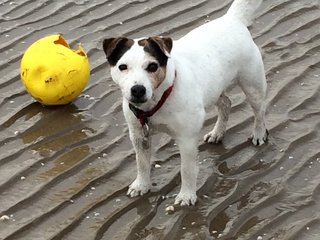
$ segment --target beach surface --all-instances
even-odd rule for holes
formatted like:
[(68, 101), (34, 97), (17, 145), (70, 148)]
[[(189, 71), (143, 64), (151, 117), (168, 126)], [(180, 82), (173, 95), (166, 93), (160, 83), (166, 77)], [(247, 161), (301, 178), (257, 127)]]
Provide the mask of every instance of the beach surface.
[[(150, 193), (138, 198), (126, 197), (127, 186), (134, 180), (136, 173), (135, 158), (122, 112), (120, 91), (110, 78), (109, 69), (101, 46), (104, 38), (124, 35), (132, 38), (157, 35), (165, 35), (178, 39), (192, 29), (224, 14), (230, 5), (231, 0), (71, 0), (61, 1), (39, 0), (0, 0), (0, 215), (10, 218), (0, 220), (0, 240), (136, 240), (140, 239), (155, 240), (208, 240), (212, 239), (233, 240), (320, 240), (320, 17), (319, 0), (270, 0), (264, 1), (250, 30), (263, 55), (268, 85), (266, 122), (270, 133), (269, 143), (261, 147), (255, 147), (248, 141), (253, 123), (253, 113), (238, 86), (229, 91), (232, 107), (227, 133), (221, 145), (204, 144), (199, 138), (199, 154), (198, 201), (195, 207), (175, 207), (173, 214), (166, 214), (166, 208), (172, 205), (181, 185), (179, 151), (173, 139), (166, 135), (157, 134), (153, 140), (152, 175), (152, 188)], [(20, 79), (19, 68), (22, 55), (29, 45), (38, 39), (54, 33), (61, 33), (74, 49), (80, 42), (88, 54), (91, 66), (91, 75), (89, 83), (83, 92), (71, 105), (57, 107), (43, 107), (27, 93)], [(208, 114), (202, 132), (202, 136), (211, 129), (216, 120), (216, 113), (213, 108)]]

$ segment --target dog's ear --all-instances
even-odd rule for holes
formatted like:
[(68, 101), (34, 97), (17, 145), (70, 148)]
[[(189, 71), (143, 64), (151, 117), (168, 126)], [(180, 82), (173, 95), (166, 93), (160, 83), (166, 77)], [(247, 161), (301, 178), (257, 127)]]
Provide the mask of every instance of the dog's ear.
[(170, 57), (170, 53), (172, 49), (173, 45), (173, 42), (171, 38), (169, 37), (164, 37), (157, 36), (153, 37), (150, 37), (149, 40), (155, 42), (164, 54), (168, 57)]
[(106, 57), (110, 65), (114, 66), (123, 55), (125, 52), (129, 50), (134, 43), (134, 40), (123, 37), (119, 37), (117, 38), (109, 38), (104, 40), (103, 43), (103, 49), (106, 55)]
[(166, 37), (154, 36), (156, 37), (151, 37), (147, 39), (143, 39), (138, 42), (139, 45), (144, 47), (144, 50), (153, 56), (159, 61), (160, 65), (166, 65), (167, 61), (167, 60), (170, 56), (170, 52), (171, 52), (173, 46), (173, 42), (171, 38), (167, 37)]

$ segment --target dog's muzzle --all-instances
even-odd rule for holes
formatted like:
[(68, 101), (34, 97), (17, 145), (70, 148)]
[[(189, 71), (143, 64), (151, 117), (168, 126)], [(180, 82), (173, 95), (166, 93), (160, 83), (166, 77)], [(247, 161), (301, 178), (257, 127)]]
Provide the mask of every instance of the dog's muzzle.
[(131, 89), (131, 102), (136, 103), (142, 103), (146, 102), (147, 98), (146, 100), (146, 88), (142, 85), (134, 85)]

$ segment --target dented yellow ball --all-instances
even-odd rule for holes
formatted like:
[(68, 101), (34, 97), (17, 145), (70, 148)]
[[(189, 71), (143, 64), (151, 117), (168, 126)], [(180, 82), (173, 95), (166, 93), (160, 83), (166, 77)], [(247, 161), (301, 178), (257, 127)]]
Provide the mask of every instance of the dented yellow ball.
[(74, 100), (81, 92), (85, 87), (88, 82), (90, 74), (90, 68), (88, 59), (85, 52), (81, 46), (76, 50), (72, 50), (64, 38), (60, 34), (48, 36), (33, 43), (25, 52), (21, 60), (20, 73), (21, 78), (24, 85), (31, 96), (42, 104), (47, 105), (60, 105), (67, 104)]

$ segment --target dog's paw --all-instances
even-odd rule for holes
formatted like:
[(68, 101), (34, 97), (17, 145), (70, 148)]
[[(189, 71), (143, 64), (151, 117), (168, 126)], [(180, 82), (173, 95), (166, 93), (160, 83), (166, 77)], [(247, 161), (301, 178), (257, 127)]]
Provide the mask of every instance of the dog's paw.
[(214, 130), (210, 132), (204, 136), (204, 142), (211, 143), (216, 143), (216, 144), (221, 142), (224, 136), (224, 132), (216, 131), (215, 132)]
[(268, 139), (269, 133), (267, 129), (263, 130), (265, 131), (261, 131), (261, 133), (257, 133), (257, 132), (253, 134), (254, 135), (250, 138), (253, 144), (253, 145), (258, 146), (260, 146), (266, 143)]
[(197, 196), (196, 193), (188, 192), (180, 192), (175, 199), (175, 200), (174, 204), (182, 206), (196, 205), (195, 204), (197, 200)]
[(129, 187), (128, 192), (127, 190), (127, 195), (131, 197), (134, 197), (143, 195), (147, 193), (150, 189), (151, 184), (148, 182), (144, 182), (136, 179)]

